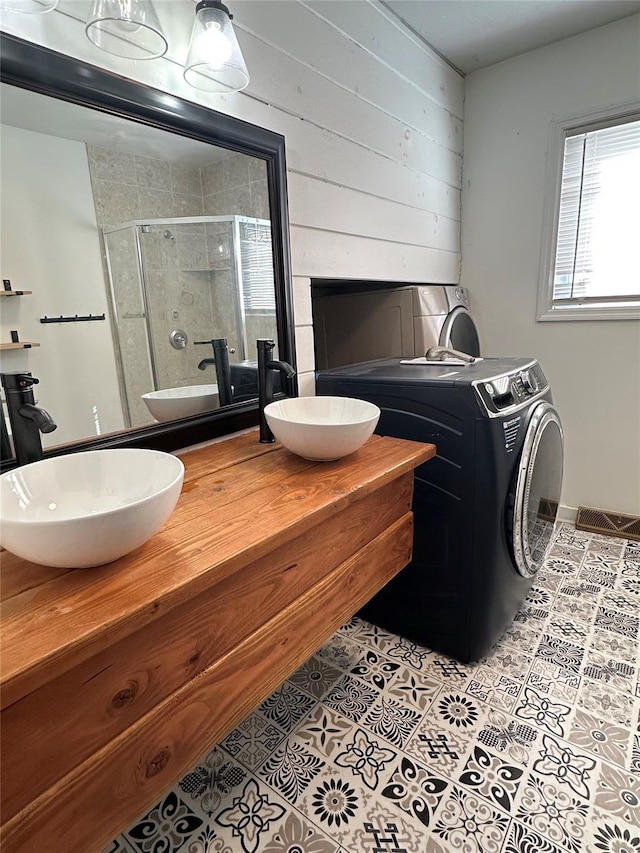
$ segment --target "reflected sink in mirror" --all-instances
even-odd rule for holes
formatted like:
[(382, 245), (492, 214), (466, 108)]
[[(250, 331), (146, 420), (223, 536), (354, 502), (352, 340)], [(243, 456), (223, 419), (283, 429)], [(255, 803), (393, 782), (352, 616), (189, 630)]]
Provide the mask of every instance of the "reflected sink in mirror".
[(170, 516), (180, 496), (184, 475), (184, 465), (178, 457), (160, 451), (139, 449), (108, 449), (84, 452), (46, 459), (17, 468), (0, 478), (0, 542), (7, 551), (37, 564), (65, 568), (87, 568), (111, 562), (139, 547), (157, 532)]
[(163, 422), (211, 411), (219, 407), (219, 397), (217, 384), (206, 384), (164, 389), (143, 394), (142, 398), (152, 416), (159, 422)]
[(269, 403), (263, 410), (268, 424), (276, 439), (287, 449), (299, 456), (314, 461), (333, 461), (348, 455), (359, 449), (372, 434), (380, 418), (380, 410), (375, 404), (355, 398), (324, 396), (316, 397), (288, 398)]

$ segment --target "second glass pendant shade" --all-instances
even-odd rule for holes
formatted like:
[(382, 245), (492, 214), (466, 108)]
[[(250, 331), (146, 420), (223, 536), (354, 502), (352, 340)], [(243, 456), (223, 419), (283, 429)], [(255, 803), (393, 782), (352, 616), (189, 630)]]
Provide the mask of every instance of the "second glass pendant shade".
[(0, 11), (5, 11), (19, 12), (29, 14), (38, 14), (48, 12), (56, 8), (59, 0), (0, 0)]
[(227, 7), (217, 0), (200, 0), (196, 7), (196, 15), (184, 72), (185, 80), (193, 87), (205, 91), (221, 93), (243, 90), (249, 84), (249, 75), (231, 21), (231, 16)]
[(106, 52), (116, 56), (134, 60), (154, 59), (162, 56), (167, 52), (168, 44), (152, 5), (144, 0), (95, 0), (92, 5), (91, 12), (85, 27), (86, 36), (97, 46)]

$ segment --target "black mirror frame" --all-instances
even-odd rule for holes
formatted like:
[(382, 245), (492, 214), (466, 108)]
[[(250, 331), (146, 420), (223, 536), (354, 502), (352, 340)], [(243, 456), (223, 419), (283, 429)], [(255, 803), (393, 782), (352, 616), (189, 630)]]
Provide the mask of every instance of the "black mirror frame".
[[(266, 160), (273, 250), (279, 357), (295, 366), (295, 342), (291, 277), (285, 151), (285, 138), (279, 134), (139, 83), (6, 33), (0, 33), (0, 80), (5, 83), (57, 98), (261, 159)], [(173, 451), (244, 429), (258, 424), (257, 400), (236, 404), (213, 413), (78, 441), (45, 451), (45, 457), (87, 450), (114, 447), (140, 447)], [(7, 460), (2, 469), (13, 467), (15, 460)]]

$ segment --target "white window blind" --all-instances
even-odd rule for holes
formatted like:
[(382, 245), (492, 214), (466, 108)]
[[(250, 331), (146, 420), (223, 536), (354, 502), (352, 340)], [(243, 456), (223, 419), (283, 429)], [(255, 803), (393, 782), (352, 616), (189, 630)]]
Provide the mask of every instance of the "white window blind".
[(597, 130), (568, 134), (565, 141), (553, 284), (553, 307), (557, 306), (596, 303), (600, 305), (611, 303), (634, 305), (640, 301), (640, 121), (636, 120)]
[(244, 306), (246, 311), (274, 313), (276, 309), (275, 299), (274, 273), (270, 225), (260, 223), (240, 222), (240, 244), (242, 271)]

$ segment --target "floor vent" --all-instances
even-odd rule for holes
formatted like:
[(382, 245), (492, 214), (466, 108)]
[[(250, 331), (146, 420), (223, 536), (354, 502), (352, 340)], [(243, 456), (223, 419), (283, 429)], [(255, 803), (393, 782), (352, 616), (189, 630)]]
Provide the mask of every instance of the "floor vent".
[(640, 541), (640, 517), (615, 513), (587, 507), (579, 507), (577, 513), (576, 528), (587, 531), (626, 538), (631, 540)]

